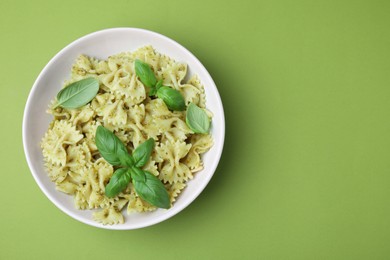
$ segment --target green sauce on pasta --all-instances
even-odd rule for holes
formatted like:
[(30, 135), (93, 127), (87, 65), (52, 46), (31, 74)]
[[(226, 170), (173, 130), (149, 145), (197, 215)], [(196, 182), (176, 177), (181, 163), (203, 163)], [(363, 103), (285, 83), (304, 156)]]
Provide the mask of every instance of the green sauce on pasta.
[(137, 196), (131, 184), (122, 192), (112, 199), (104, 196), (104, 188), (115, 170), (99, 154), (94, 139), (97, 126), (102, 125), (115, 133), (126, 145), (130, 152), (141, 143), (150, 138), (155, 139), (156, 145), (150, 160), (143, 168), (158, 177), (167, 188), (173, 204), (195, 173), (203, 168), (200, 155), (208, 151), (214, 142), (209, 134), (194, 134), (185, 123), (185, 111), (170, 111), (161, 99), (151, 98), (147, 94), (148, 89), (137, 79), (134, 69), (134, 60), (139, 59), (149, 64), (155, 73), (158, 80), (163, 80), (163, 84), (179, 91), (183, 96), (187, 105), (191, 102), (205, 109), (205, 100), (204, 87), (195, 75), (187, 81), (183, 80), (187, 73), (187, 66), (157, 52), (149, 45), (132, 52), (126, 52), (111, 56), (106, 60), (100, 60), (83, 55), (79, 56), (72, 67), (71, 78), (64, 85), (92, 76), (100, 81), (100, 90), (94, 99), (86, 105), (77, 109), (54, 108), (54, 100), (48, 111), (54, 118), (41, 142), (42, 150), (48, 175), (55, 184), (57, 190), (74, 196), (75, 207), (79, 209), (101, 209), (93, 213), (93, 218), (103, 224), (117, 224), (125, 222), (122, 212), (125, 208), (128, 213), (151, 211), (157, 209)]

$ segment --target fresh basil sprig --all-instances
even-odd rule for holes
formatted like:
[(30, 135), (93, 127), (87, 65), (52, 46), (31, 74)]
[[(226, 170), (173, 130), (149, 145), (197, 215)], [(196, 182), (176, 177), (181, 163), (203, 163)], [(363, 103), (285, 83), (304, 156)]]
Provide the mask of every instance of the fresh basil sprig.
[(167, 86), (162, 86), (162, 80), (157, 81), (156, 77), (149, 65), (137, 59), (134, 64), (136, 74), (145, 86), (149, 87), (149, 96), (156, 96), (164, 101), (164, 102), (170, 110), (181, 111), (185, 110), (185, 102), (184, 98), (181, 93), (177, 90)]
[(53, 108), (61, 107), (69, 109), (75, 109), (80, 107), (86, 104), (92, 100), (96, 95), (99, 89), (99, 82), (97, 79), (90, 77), (92, 78), (86, 78), (76, 82), (74, 82), (62, 89), (57, 95), (57, 103)]
[(193, 103), (190, 103), (187, 109), (186, 116), (186, 122), (190, 129), (195, 133), (208, 133), (210, 125), (210, 119), (204, 110)]
[(155, 144), (153, 139), (151, 138), (141, 144), (134, 150), (132, 155), (129, 154), (125, 146), (115, 134), (102, 126), (98, 126), (95, 137), (95, 141), (98, 149), (101, 155), (106, 161), (115, 166), (120, 166), (123, 168), (118, 168), (114, 173), (105, 188), (105, 193), (107, 197), (114, 197), (126, 188), (131, 180), (132, 182), (136, 193), (143, 199), (154, 206), (168, 209), (170, 206), (170, 198), (168, 193), (161, 181), (156, 177), (150, 173), (141, 169), (149, 160), (151, 154)]

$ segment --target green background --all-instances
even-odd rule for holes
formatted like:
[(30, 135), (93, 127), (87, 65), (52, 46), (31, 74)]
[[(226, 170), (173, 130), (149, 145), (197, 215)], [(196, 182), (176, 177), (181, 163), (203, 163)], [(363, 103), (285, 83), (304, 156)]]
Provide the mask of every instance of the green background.
[[(20, 1), (0, 0), (0, 30), (1, 112), (0, 259), (288, 259), (390, 259), (390, 101), (390, 1), (297, 0), (221, 1), (200, 0), (194, 1), (75, 1)], [(21, 136), (23, 109), (32, 84), (47, 62), (66, 45), (85, 34), (110, 27), (139, 27), (159, 32), (179, 42), (197, 56), (215, 80), (224, 104), (226, 119), (226, 140), (222, 159), (211, 182), (197, 200), (175, 217), (152, 227), (130, 231), (114, 231), (99, 229), (77, 222), (57, 209), (42, 193), (29, 171), (24, 155)]]

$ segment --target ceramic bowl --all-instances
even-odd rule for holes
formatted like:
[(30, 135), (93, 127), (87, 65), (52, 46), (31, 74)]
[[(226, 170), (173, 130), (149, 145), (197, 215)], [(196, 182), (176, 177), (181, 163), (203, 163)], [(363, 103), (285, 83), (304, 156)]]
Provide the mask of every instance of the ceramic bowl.
[[(96, 227), (120, 230), (127, 230), (145, 227), (161, 222), (173, 216), (181, 211), (198, 197), (212, 178), (220, 159), (224, 143), (225, 125), (223, 107), (218, 91), (209, 73), (201, 63), (192, 53), (175, 41), (165, 36), (148, 30), (133, 28), (114, 28), (95, 32), (80, 38), (68, 45), (52, 58), (42, 71), (33, 85), (26, 104), (23, 121), (23, 140), (25, 155), (33, 177), (43, 192), (60, 210), (79, 221)], [(205, 87), (207, 101), (206, 106), (214, 115), (210, 132), (214, 140), (214, 145), (208, 152), (203, 155), (204, 169), (197, 173), (180, 195), (172, 207), (168, 210), (162, 209), (146, 213), (134, 213), (129, 215), (125, 214), (125, 223), (117, 225), (103, 225), (92, 220), (92, 210), (77, 210), (74, 206), (73, 197), (56, 190), (55, 185), (49, 178), (44, 168), (43, 157), (40, 144), (42, 138), (52, 120), (52, 116), (46, 113), (49, 103), (56, 95), (60, 89), (64, 81), (70, 77), (71, 67), (78, 55), (83, 54), (105, 60), (109, 56), (125, 51), (131, 51), (146, 45), (151, 45), (160, 53), (168, 55), (177, 61), (187, 63), (189, 74), (197, 74)]]

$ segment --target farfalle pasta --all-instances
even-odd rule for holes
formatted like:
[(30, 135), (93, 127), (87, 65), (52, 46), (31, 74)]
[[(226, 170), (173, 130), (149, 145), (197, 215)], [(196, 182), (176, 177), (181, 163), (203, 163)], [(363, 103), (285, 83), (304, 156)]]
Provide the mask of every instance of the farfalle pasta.
[(186, 111), (170, 111), (161, 99), (148, 97), (149, 89), (138, 79), (134, 69), (134, 61), (138, 59), (150, 65), (158, 80), (162, 80), (164, 85), (174, 88), (182, 94), (187, 105), (191, 102), (205, 109), (205, 89), (196, 75), (187, 80), (187, 64), (177, 62), (169, 57), (158, 53), (149, 45), (132, 52), (126, 52), (111, 56), (106, 60), (100, 60), (83, 55), (79, 55), (72, 68), (70, 78), (65, 85), (90, 77), (99, 80), (99, 91), (92, 101), (78, 109), (70, 109), (55, 107), (56, 101), (52, 102), (48, 111), (54, 118), (42, 140), (41, 146), (49, 178), (55, 183), (57, 190), (73, 196), (75, 207), (79, 209), (95, 209), (93, 219), (105, 225), (119, 224), (125, 221), (123, 213), (155, 211), (156, 207), (141, 199), (135, 191), (131, 183), (123, 191), (113, 198), (106, 197), (104, 191), (115, 169), (101, 157), (95, 143), (96, 128), (101, 125), (112, 131), (125, 144), (130, 153), (140, 144), (152, 137), (157, 143), (150, 159), (143, 168), (159, 178), (164, 183), (173, 204), (180, 197), (180, 193), (186, 187), (187, 181), (194, 177), (194, 173), (203, 169), (201, 155), (210, 149), (214, 141), (210, 134), (196, 134), (186, 125)]

